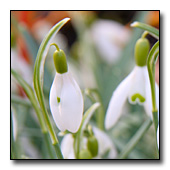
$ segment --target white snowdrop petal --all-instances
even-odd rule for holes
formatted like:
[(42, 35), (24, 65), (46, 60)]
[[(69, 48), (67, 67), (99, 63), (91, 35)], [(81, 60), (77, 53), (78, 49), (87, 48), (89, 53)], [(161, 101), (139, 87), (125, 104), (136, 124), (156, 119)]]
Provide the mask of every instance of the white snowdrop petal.
[[(147, 70), (147, 67), (146, 66), (142, 67), (136, 66), (135, 67), (133, 71), (134, 73), (133, 82), (129, 92), (128, 99), (131, 104), (135, 104), (137, 103), (141, 105), (143, 105), (146, 99), (145, 94), (145, 70)], [(133, 101), (132, 99), (133, 97)]]
[(50, 96), (50, 106), (53, 117), (56, 123), (56, 124), (61, 131), (68, 130), (74, 133), (78, 130), (81, 123), (83, 112), (83, 99), (80, 88), (70, 74), (67, 72), (68, 73), (60, 74), (56, 73), (56, 76), (51, 89)]
[(146, 112), (149, 117), (151, 117), (152, 120), (152, 104), (151, 91), (150, 82), (147, 68), (144, 72), (145, 76), (145, 87), (146, 101), (144, 104), (144, 107)]
[(56, 74), (54, 80), (51, 87), (50, 94), (50, 107), (53, 118), (57, 126), (61, 131), (65, 131), (66, 129), (62, 121), (61, 114), (59, 111), (59, 105), (57, 101), (57, 97), (60, 97), (61, 96), (60, 92), (62, 87), (63, 81), (63, 79), (61, 75), (57, 73)]
[(99, 129), (95, 127), (93, 127), (94, 134), (97, 139), (99, 148), (98, 153), (98, 155), (99, 157), (109, 150), (110, 150), (108, 158), (113, 159), (117, 156), (117, 152), (116, 149), (113, 144), (111, 140), (108, 135), (107, 135), (102, 131)]
[(105, 124), (106, 129), (108, 129), (112, 127), (117, 121), (121, 115), (122, 108), (128, 96), (129, 90), (132, 84), (132, 82), (134, 74), (134, 69), (120, 84), (115, 91), (114, 91), (112, 96), (106, 113)]
[(109, 64), (113, 64), (117, 62), (117, 61), (120, 57), (120, 55), (122, 48), (126, 43), (129, 39), (130, 35), (130, 33), (129, 29), (128, 29), (119, 23), (113, 21), (107, 20), (98, 20), (92, 25), (91, 30), (92, 38), (102, 58)]
[(75, 159), (73, 146), (74, 140), (71, 134), (68, 134), (64, 136), (61, 143), (61, 150), (63, 155), (65, 159)]
[(61, 109), (62, 115), (61, 115), (63, 123), (67, 130), (68, 130), (74, 133), (78, 130), (81, 123), (83, 112), (83, 99), (81, 91), (79, 87), (73, 78), (69, 73), (65, 73), (63, 76), (63, 86), (61, 94)]

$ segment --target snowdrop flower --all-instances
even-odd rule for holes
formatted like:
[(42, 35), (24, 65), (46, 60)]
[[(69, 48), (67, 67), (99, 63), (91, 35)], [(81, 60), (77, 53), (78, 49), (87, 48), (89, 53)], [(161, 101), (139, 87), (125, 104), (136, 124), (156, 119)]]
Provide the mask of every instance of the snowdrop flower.
[(61, 131), (63, 131), (67, 130), (73, 133), (77, 132), (81, 123), (82, 119), (84, 105), (83, 103), (83, 99), (81, 91), (78, 85), (68, 70), (67, 65), (66, 57), (63, 51), (59, 49), (57, 45), (55, 43), (55, 45), (57, 49), (54, 53), (53, 57), (56, 70), (56, 74), (50, 90), (50, 98), (49, 102), (52, 115), (57, 126)]
[[(131, 104), (136, 104), (143, 105), (147, 114), (152, 118), (152, 104), (151, 93), (149, 77), (147, 68), (146, 64), (148, 52), (150, 47), (149, 42), (146, 38), (140, 38), (137, 42), (135, 48), (135, 57), (136, 65), (132, 71), (120, 84), (113, 93), (107, 111), (105, 121), (105, 127), (108, 129), (112, 127), (117, 122), (121, 115), (122, 108), (125, 103), (127, 98)], [(157, 84), (155, 84), (156, 88), (156, 93), (157, 107), (159, 107), (159, 89)]]
[(116, 63), (120, 56), (122, 49), (128, 41), (130, 37), (130, 30), (119, 23), (114, 21), (108, 20), (97, 20), (92, 26), (91, 31), (92, 37), (97, 49), (103, 60), (107, 62), (108, 64), (112, 64)]
[[(109, 137), (109, 136), (99, 129), (95, 127), (93, 127), (94, 136), (95, 136), (98, 142), (98, 153), (96, 157), (93, 158), (96, 159), (101, 159), (104, 154), (108, 151), (109, 151), (108, 156), (109, 159), (113, 159), (116, 158), (117, 154), (116, 148), (115, 147), (112, 142), (112, 141)], [(63, 139), (61, 143), (61, 149), (65, 159), (75, 159), (74, 151), (73, 146), (74, 140), (72, 135), (70, 134), (66, 134)], [(84, 137), (83, 139), (84, 149), (86, 149), (87, 143), (87, 139)]]

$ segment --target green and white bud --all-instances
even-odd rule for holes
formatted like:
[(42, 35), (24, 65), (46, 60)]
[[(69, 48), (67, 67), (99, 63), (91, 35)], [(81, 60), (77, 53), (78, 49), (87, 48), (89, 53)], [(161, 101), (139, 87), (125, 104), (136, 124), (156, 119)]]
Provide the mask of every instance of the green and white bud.
[(141, 67), (145, 66), (147, 63), (147, 59), (150, 47), (149, 41), (145, 38), (141, 38), (137, 40), (135, 47), (135, 51), (134, 54), (135, 52), (135, 57), (136, 65), (140, 66)]
[(91, 153), (93, 157), (97, 156), (98, 152), (98, 142), (95, 136), (90, 136), (88, 139), (87, 143), (87, 147), (88, 149)]

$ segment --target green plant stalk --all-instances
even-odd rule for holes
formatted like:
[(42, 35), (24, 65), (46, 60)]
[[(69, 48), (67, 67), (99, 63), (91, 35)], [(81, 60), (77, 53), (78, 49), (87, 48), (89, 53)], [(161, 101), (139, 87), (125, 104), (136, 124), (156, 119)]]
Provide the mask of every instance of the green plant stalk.
[(61, 151), (59, 143), (55, 143), (54, 145), (53, 143), (53, 146), (57, 154), (58, 159), (64, 159)]
[(118, 159), (126, 159), (126, 158), (128, 155), (133, 149), (139, 141), (144, 135), (148, 129), (149, 129), (152, 124), (152, 120), (149, 118), (148, 118), (139, 129), (127, 144), (122, 151), (118, 156)]
[(42, 69), (44, 65), (45, 60), (45, 56), (43, 56), (45, 51), (47, 50), (47, 46), (50, 40), (54, 35), (55, 33), (59, 31), (59, 29), (70, 19), (65, 19), (56, 24), (50, 31), (46, 36), (42, 42), (39, 49), (36, 60), (35, 64), (34, 73), (34, 86), (35, 90), (40, 106), (42, 110), (43, 116), (47, 126), (48, 130), (49, 131), (53, 146), (54, 145), (59, 142), (58, 141), (58, 140), (51, 124), (49, 116), (47, 110), (45, 106), (45, 104), (42, 87), (43, 85), (42, 76), (43, 78), (43, 71)]
[[(49, 152), (49, 156), (50, 155), (52, 159), (55, 156), (52, 156), (51, 143), (49, 139), (48, 138), (48, 132), (46, 127), (45, 122), (42, 116), (41, 117), (41, 112), (38, 106), (38, 104), (34, 93), (33, 90), (27, 82), (25, 82), (25, 80), (20, 76), (12, 69), (11, 68), (11, 72), (12, 74), (24, 90), (28, 98), (31, 102), (30, 104), (32, 104), (33, 108), (34, 108), (38, 118), (40, 124), (41, 130), (44, 136), (45, 142)], [(17, 103), (18, 102), (23, 104), (23, 101), (22, 103), (20, 98), (18, 98), (17, 99)], [(15, 99), (16, 99), (16, 98), (12, 98)], [(18, 100), (19, 99), (19, 102)]]
[(152, 104), (152, 110), (153, 120), (155, 128), (155, 132), (157, 131), (158, 123), (158, 112), (156, 102), (155, 84), (155, 66), (157, 59), (157, 58), (159, 54), (159, 41), (157, 41), (154, 45), (150, 51), (148, 58), (147, 63), (148, 72), (150, 81), (151, 88)]
[[(52, 142), (52, 143), (55, 148), (56, 153), (58, 158), (60, 159), (64, 159), (63, 158), (60, 148), (58, 148), (58, 140), (51, 123), (48, 113), (46, 108), (45, 103), (43, 92), (43, 76), (45, 60), (47, 53), (48, 46), (50, 42), (50, 41), (55, 35), (62, 27), (64, 24), (70, 20), (69, 18), (65, 18), (54, 26), (53, 27), (46, 36), (43, 40), (38, 51), (36, 60), (34, 70), (34, 88), (43, 114), (42, 114), (46, 123), (48, 129)], [(56, 149), (57, 148), (59, 149)]]
[(81, 143), (83, 136), (83, 131), (85, 127), (94, 113), (95, 113), (95, 110), (101, 105), (98, 103), (94, 103), (85, 113), (82, 120), (80, 127), (77, 133), (73, 135), (74, 137), (74, 150), (75, 156), (78, 160), (80, 150), (81, 148)]
[(15, 72), (12, 68), (11, 71), (12, 74), (24, 90), (31, 103), (35, 110), (40, 124), (41, 129), (43, 133), (46, 132), (47, 132), (47, 130), (43, 117), (41, 116), (41, 112), (40, 112), (36, 98), (32, 88), (28, 84), (21, 76), (19, 76), (17, 72)]
[[(100, 103), (100, 109), (99, 107), (98, 112), (96, 116), (97, 126), (99, 128), (102, 130), (104, 130), (104, 116), (105, 118), (104, 108), (101, 98), (100, 94), (99, 93), (96, 89), (86, 89), (87, 91), (85, 94), (88, 96), (93, 103), (98, 102)], [(97, 99), (94, 99), (96, 98), (92, 95), (95, 94)]]
[(147, 31), (154, 37), (157, 39), (159, 39), (159, 30), (147, 24), (135, 21), (136, 22), (134, 22), (129, 26), (134, 27), (135, 27), (143, 29)]
[(45, 141), (49, 154), (50, 158), (52, 159), (56, 159), (56, 155), (53, 154), (53, 146), (51, 145), (51, 141), (49, 140), (51, 140), (48, 132), (44, 132), (43, 134)]
[(97, 112), (100, 112), (96, 115), (97, 119), (97, 126), (102, 130), (104, 130), (104, 119), (105, 115), (104, 108), (101, 98), (101, 97), (99, 93), (96, 89), (92, 89), (91, 92), (95, 93), (97, 97), (98, 101), (100, 104), (100, 108), (98, 109), (99, 111)]
[[(157, 135), (158, 119), (158, 112), (156, 102), (155, 84), (155, 66), (159, 53), (159, 41), (157, 41), (154, 45), (150, 51), (147, 62), (147, 65), (149, 76), (151, 88), (152, 104), (152, 114), (155, 130), (155, 140), (157, 144)], [(157, 147), (157, 153), (159, 157), (159, 151)]]

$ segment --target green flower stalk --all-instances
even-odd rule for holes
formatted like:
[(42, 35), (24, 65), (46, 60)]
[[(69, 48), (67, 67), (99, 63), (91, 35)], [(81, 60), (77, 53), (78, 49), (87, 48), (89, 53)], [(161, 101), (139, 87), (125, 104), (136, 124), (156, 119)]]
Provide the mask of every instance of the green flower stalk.
[(45, 101), (43, 91), (43, 77), (45, 60), (47, 55), (48, 49), (52, 40), (57, 32), (62, 28), (62, 26), (70, 20), (69, 18), (65, 18), (52, 27), (51, 29), (45, 37), (42, 42), (39, 48), (36, 59), (34, 69), (34, 80), (33, 78), (35, 92), (40, 106), (42, 111), (42, 116), (45, 122), (49, 133), (51, 138), (52, 143), (56, 152), (57, 156), (59, 159), (63, 159), (58, 140), (51, 123), (47, 109), (45, 105)]

